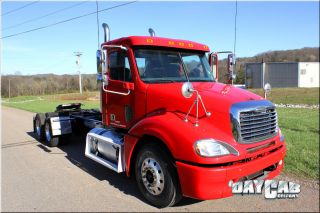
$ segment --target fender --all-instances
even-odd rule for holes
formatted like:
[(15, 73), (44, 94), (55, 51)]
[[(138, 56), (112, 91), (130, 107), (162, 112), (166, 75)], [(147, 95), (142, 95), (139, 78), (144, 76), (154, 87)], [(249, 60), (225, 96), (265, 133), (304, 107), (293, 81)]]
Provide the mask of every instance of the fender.
[(209, 122), (205, 122), (205, 118), (201, 119), (201, 128), (196, 127), (190, 122), (184, 122), (182, 115), (174, 112), (164, 112), (164, 113), (151, 116), (143, 119), (133, 126), (125, 138), (125, 158), (127, 174), (129, 174), (131, 157), (138, 141), (145, 135), (149, 135), (160, 139), (167, 147), (170, 151), (175, 161), (180, 161), (201, 164), (214, 164), (232, 160), (236, 160), (240, 157), (232, 156), (225, 156), (213, 158), (205, 158), (197, 155), (194, 149), (194, 144), (198, 139), (210, 138), (214, 137), (213, 134), (221, 136), (225, 136), (225, 134), (217, 128), (212, 126)]

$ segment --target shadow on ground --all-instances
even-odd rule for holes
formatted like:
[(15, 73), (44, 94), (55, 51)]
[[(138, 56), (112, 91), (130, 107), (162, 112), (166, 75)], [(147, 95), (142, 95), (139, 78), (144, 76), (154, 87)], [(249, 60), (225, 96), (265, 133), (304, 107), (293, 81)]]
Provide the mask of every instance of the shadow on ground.
[[(123, 173), (119, 174), (101, 165), (86, 157), (85, 156), (85, 134), (80, 135), (73, 135), (62, 139), (62, 143), (57, 147), (61, 150), (66, 154), (66, 158), (75, 165), (92, 176), (96, 178), (101, 181), (107, 181), (111, 185), (118, 189), (124, 193), (135, 197), (146, 203), (147, 202), (140, 193), (135, 181), (134, 177), (128, 177)], [(200, 202), (200, 200), (189, 198), (184, 198), (175, 206), (185, 206)], [(46, 145), (44, 141), (37, 144), (38, 147), (49, 154), (57, 154), (51, 152), (51, 148)], [(33, 132), (27, 132), (27, 134), (36, 139)]]

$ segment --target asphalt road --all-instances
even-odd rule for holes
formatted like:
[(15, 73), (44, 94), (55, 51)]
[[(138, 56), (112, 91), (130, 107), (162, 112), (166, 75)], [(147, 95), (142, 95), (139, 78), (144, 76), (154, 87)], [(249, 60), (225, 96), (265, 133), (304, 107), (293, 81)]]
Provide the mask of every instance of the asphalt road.
[[(162, 209), (155, 208), (147, 204), (140, 194), (133, 179), (128, 178), (123, 174), (118, 174), (84, 157), (85, 136), (73, 137), (72, 141), (58, 148), (50, 148), (38, 142), (33, 138), (32, 129), (32, 113), (6, 107), (2, 107), (1, 117), (2, 123), (2, 142), (1, 161), (2, 165), (1, 178), (1, 211), (8, 211), (107, 211), (205, 211), (290, 211), (319, 211), (319, 189), (307, 184), (301, 186), (301, 192), (299, 198), (295, 199), (271, 200), (266, 200), (263, 195), (237, 196), (223, 199), (206, 201), (199, 201), (191, 199), (184, 199), (178, 206)], [(289, 180), (291, 177), (283, 177)]]

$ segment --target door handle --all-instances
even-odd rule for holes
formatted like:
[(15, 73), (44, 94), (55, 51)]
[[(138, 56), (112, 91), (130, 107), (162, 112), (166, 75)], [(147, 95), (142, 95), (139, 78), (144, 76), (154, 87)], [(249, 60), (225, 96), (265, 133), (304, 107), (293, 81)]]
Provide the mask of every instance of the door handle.
[(105, 85), (104, 84), (102, 85), (103, 91), (104, 91), (108, 93), (116, 94), (125, 96), (129, 95), (131, 91), (128, 89), (128, 92), (125, 93), (121, 92), (114, 91), (106, 89), (105, 90)]

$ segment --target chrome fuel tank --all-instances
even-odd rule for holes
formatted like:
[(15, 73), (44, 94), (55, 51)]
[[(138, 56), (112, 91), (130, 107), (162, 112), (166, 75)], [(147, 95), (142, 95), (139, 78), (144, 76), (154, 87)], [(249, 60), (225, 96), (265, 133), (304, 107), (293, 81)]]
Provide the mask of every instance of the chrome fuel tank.
[(109, 168), (119, 172), (123, 171), (124, 166), (122, 165), (123, 159), (123, 134), (119, 133), (112, 129), (94, 128), (87, 134), (86, 147), (86, 156), (108, 167)]

